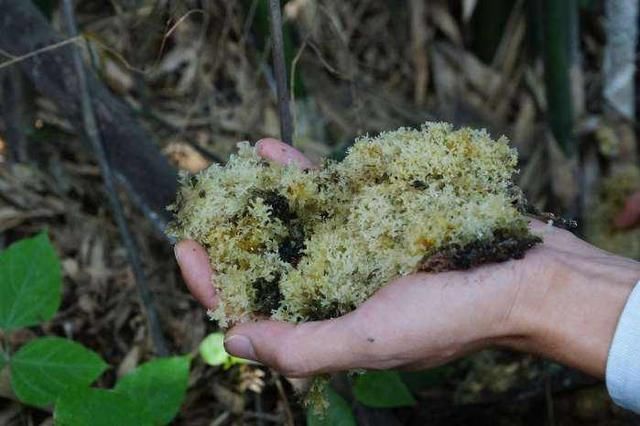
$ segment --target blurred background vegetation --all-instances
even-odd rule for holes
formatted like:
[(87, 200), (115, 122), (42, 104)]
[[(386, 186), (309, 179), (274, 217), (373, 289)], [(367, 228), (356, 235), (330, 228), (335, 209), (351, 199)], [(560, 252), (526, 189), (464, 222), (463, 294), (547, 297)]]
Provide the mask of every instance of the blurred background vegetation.
[[(284, 47), (295, 127), (294, 145), (315, 159), (326, 157), (340, 158), (356, 136), (436, 120), (488, 129), (493, 136), (507, 135), (520, 154), (519, 184), (535, 208), (578, 219), (578, 232), (604, 248), (640, 259), (640, 229), (617, 230), (610, 223), (628, 195), (639, 190), (637, 103), (638, 4), (636, 0), (494, 0), (284, 0)], [(237, 141), (280, 135), (274, 70), (272, 64), (267, 0), (77, 0), (75, 12), (83, 42), (34, 44), (32, 51), (11, 50), (27, 34), (0, 32), (0, 248), (46, 228), (63, 262), (65, 293), (60, 314), (47, 324), (7, 336), (17, 346), (43, 333), (74, 337), (118, 367), (99, 379), (106, 386), (154, 354), (126, 250), (111, 214), (96, 159), (78, 135), (81, 131), (57, 91), (49, 91), (32, 70), (38, 58), (79, 45), (99, 84), (123, 102), (119, 108), (142, 129), (128, 134), (129, 123), (120, 123), (125, 148), (135, 150), (147, 142), (178, 169), (193, 173), (232, 154)], [(633, 424), (638, 421), (612, 405), (602, 384), (567, 369), (533, 357), (501, 352), (485, 352), (440, 369), (404, 376), (419, 403), (413, 407), (391, 410), (372, 409), (352, 402), (360, 424), (564, 424)], [(237, 365), (225, 371), (196, 363), (191, 373), (187, 399), (175, 424), (302, 424), (305, 414), (286, 379), (255, 365)], [(152, 178), (143, 185), (124, 185), (120, 198), (132, 229), (162, 327), (172, 353), (189, 353), (215, 327), (183, 288), (170, 246), (159, 230), (164, 210), (141, 211), (138, 201), (174, 188), (156, 187)], [(0, 398), (0, 424), (50, 424), (50, 414)], [(66, 37), (61, 5), (56, 0), (31, 0), (45, 17), (42, 23)], [(108, 158), (128, 170), (146, 170), (149, 164), (111, 151)], [(63, 63), (45, 70), (54, 76), (63, 72)], [(106, 103), (96, 106), (98, 121), (105, 113)], [(0, 7), (0, 19), (17, 18)], [(108, 130), (102, 129), (104, 145), (109, 146)]]

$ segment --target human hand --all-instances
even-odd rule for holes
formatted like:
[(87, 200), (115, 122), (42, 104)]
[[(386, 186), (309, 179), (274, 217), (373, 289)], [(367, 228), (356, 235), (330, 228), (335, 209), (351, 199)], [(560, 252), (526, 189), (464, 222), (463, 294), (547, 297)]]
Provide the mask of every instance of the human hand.
[(637, 191), (628, 198), (623, 209), (614, 220), (614, 224), (617, 228), (624, 229), (633, 227), (640, 224), (640, 191)]
[[(491, 346), (502, 346), (545, 355), (602, 378), (608, 349), (618, 317), (633, 283), (640, 275), (640, 267), (637, 263), (608, 254), (587, 244), (565, 231), (532, 221), (532, 229), (543, 236), (545, 243), (527, 252), (524, 259), (483, 266), (469, 271), (457, 271), (434, 274), (419, 273), (397, 279), (382, 288), (356, 310), (340, 318), (297, 325), (269, 320), (240, 324), (228, 331), (225, 346), (232, 355), (262, 362), (292, 378), (356, 368), (378, 369), (395, 368), (423, 368), (437, 366), (468, 353)], [(194, 241), (182, 241), (176, 247), (176, 256), (186, 283), (193, 295), (207, 308), (214, 309), (218, 301), (212, 282), (212, 273), (206, 251)], [(293, 162), (304, 169), (314, 166), (295, 149), (273, 139), (264, 139), (257, 144), (258, 154), (272, 161), (285, 164)]]

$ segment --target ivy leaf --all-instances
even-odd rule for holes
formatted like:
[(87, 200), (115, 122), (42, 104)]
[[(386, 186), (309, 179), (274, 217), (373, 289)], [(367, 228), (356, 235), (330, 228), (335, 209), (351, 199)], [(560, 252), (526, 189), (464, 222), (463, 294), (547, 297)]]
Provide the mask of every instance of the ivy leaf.
[(144, 403), (147, 411), (155, 422), (164, 424), (168, 423), (174, 418), (183, 402), (187, 389), (190, 364), (190, 356), (159, 358), (143, 364), (119, 380), (114, 389), (117, 392)]
[(66, 389), (72, 386), (87, 386), (103, 373), (107, 367), (106, 363), (94, 352), (75, 342), (57, 337), (45, 337), (31, 341), (14, 354), (10, 361), (12, 387), (16, 395), (22, 402), (37, 406), (44, 406), (54, 402)]
[(54, 415), (54, 423), (58, 426), (145, 426), (154, 424), (152, 417), (148, 414), (143, 405), (139, 403), (142, 399), (135, 399), (114, 391), (94, 388), (72, 387), (57, 400)]
[(32, 238), (25, 239), (13, 244), (0, 254), (0, 310), (0, 328), (5, 331), (35, 325), (50, 319), (54, 316), (59, 306), (61, 297), (61, 281), (60, 262), (46, 234), (42, 233)]
[(375, 371), (364, 373), (356, 378), (353, 390), (355, 398), (363, 404), (371, 407), (382, 408), (409, 406), (414, 405), (416, 401), (398, 373), (393, 371)]
[(307, 410), (307, 426), (356, 426), (357, 424), (352, 411), (347, 401), (329, 386), (326, 386), (325, 392), (329, 405), (325, 413), (316, 413), (313, 408)]

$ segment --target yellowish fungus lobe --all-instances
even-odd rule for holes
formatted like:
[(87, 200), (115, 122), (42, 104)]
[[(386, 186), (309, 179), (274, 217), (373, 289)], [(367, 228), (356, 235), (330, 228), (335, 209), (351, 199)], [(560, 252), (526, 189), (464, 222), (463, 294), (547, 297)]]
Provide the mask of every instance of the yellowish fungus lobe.
[(239, 153), (231, 157), (226, 166), (214, 165), (194, 176), (183, 175), (176, 203), (170, 207), (176, 215), (168, 233), (179, 239), (194, 239), (206, 247), (216, 273), (215, 284), (220, 291), (221, 303), (212, 315), (224, 326), (262, 316), (294, 322), (331, 318), (349, 312), (394, 278), (418, 271), (439, 271), (469, 268), (483, 263), (523, 257), (525, 251), (541, 240), (529, 232), (521, 207), (524, 203), (521, 192), (511, 180), (516, 170), (517, 156), (504, 137), (494, 142), (485, 131), (462, 128), (457, 130), (445, 123), (427, 123), (419, 130), (401, 128), (374, 138), (364, 137), (356, 141), (342, 162), (326, 162), (321, 168), (303, 171), (294, 167), (271, 164), (260, 158), (247, 142), (239, 143)]

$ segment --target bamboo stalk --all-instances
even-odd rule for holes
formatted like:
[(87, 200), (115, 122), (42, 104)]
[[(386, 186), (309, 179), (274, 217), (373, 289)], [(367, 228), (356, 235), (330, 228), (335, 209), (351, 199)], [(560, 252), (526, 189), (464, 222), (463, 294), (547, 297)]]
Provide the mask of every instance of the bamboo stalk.
[(544, 0), (544, 50), (545, 80), (547, 103), (547, 118), (554, 136), (566, 156), (572, 156), (575, 151), (573, 139), (573, 108), (571, 94), (571, 87), (569, 75), (570, 59), (570, 35), (572, 19), (571, 15), (577, 13), (577, 6), (574, 0), (559, 1), (553, 0)]
[(282, 20), (280, 0), (269, 0), (269, 12), (271, 28), (272, 53), (277, 93), (280, 123), (281, 138), (284, 142), (291, 145), (293, 140), (293, 125), (290, 107), (290, 98), (288, 93), (287, 78), (282, 27)]
[(492, 1), (478, 1), (473, 14), (471, 18), (470, 25), (473, 37), (472, 42), (472, 51), (482, 60), (487, 64), (491, 64), (500, 43), (504, 35), (504, 30), (512, 10), (515, 4), (515, 0), (494, 0)]

